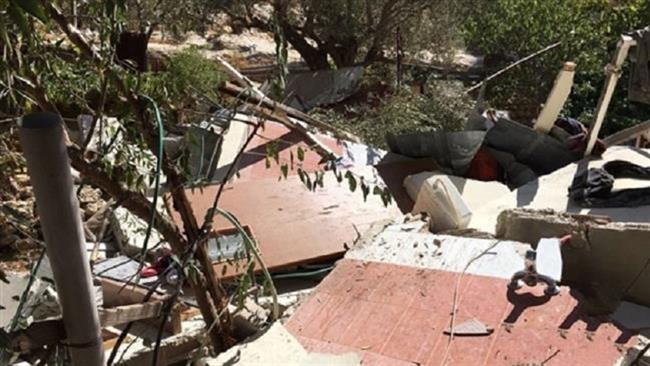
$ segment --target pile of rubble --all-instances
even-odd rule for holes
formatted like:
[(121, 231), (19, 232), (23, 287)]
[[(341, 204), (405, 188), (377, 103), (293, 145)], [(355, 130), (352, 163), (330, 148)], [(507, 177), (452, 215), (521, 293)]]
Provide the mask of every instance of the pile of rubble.
[[(233, 82), (225, 88), (235, 94), (243, 87), (252, 88), (252, 103), (225, 118), (224, 111), (185, 131), (199, 137), (201, 149), (186, 145), (184, 134), (166, 134), (164, 147), (169, 154), (189, 149), (191, 177), (211, 183), (199, 191), (187, 186), (187, 195), (195, 217), (205, 217), (217, 192), (223, 193), (218, 207), (236, 216), (246, 234), (222, 218), (215, 218), (207, 250), (220, 281), (233, 282), (246, 270), (232, 265), (247, 236), (253, 236), (278, 291), (279, 320), (273, 321), (274, 298), (250, 295), (240, 306), (231, 306), (240, 344), (214, 358), (208, 355), (204, 321), (188, 288), (177, 297), (166, 321), (160, 346), (156, 347), (157, 329), (177, 281), (167, 270), (171, 255), (161, 233), (146, 234), (149, 224), (90, 188), (80, 188), (82, 212), (102, 335), (102, 347), (108, 356), (120, 342), (126, 344), (115, 365), (149, 365), (157, 353), (159, 366), (192, 361), (195, 365), (312, 364), (343, 365), (496, 365), (531, 364), (622, 365), (650, 363), (647, 332), (650, 328), (650, 259), (650, 207), (643, 195), (650, 165), (649, 150), (596, 139), (600, 122), (588, 129), (575, 120), (558, 116), (569, 93), (574, 64), (563, 67), (541, 116), (532, 124), (514, 122), (498, 112), (477, 108), (464, 131), (388, 136), (389, 152), (362, 144), (352, 136), (341, 137), (306, 127), (324, 125), (302, 112), (314, 106), (337, 102), (351, 93), (362, 70), (354, 69), (292, 77), (290, 106), (272, 101), (246, 77), (224, 62)], [(40, 256), (30, 274), (9, 273), (0, 293), (0, 324), (6, 360), (29, 362), (64, 341), (61, 313), (48, 256)], [(263, 105), (272, 106), (263, 129), (251, 136)], [(25, 207), (16, 210), (33, 222), (31, 194), (24, 188)], [(616, 135), (617, 143), (635, 138), (646, 132), (636, 127)], [(161, 198), (159, 208), (182, 227), (181, 216)], [(315, 151), (335, 157), (333, 171), (323, 174), (323, 158)], [(286, 170), (269, 169), (269, 150), (277, 162), (291, 164)], [(4, 239), (16, 243), (16, 230), (3, 227)], [(75, 129), (85, 140), (86, 118), (81, 116)], [(140, 262), (145, 237), (149, 237), (144, 266)], [(306, 181), (305, 172), (318, 176), (320, 181)], [(160, 276), (166, 285), (151, 291)], [(384, 190), (390, 191), (392, 199), (386, 206)], [(14, 178), (26, 187), (27, 178), (23, 176)], [(293, 169), (294, 159), (299, 159), (300, 169)], [(367, 183), (379, 188), (370, 194)]]

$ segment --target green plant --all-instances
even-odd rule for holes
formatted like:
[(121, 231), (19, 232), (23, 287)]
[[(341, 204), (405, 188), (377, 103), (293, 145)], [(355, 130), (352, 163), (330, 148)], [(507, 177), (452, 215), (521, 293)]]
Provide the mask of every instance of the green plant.
[[(565, 61), (574, 61), (577, 65), (573, 91), (564, 110), (566, 115), (578, 118), (587, 124), (591, 122), (591, 115), (597, 103), (604, 80), (604, 67), (611, 59), (616, 42), (624, 32), (647, 25), (650, 21), (650, 6), (645, 0), (633, 0), (614, 2), (603, 0), (536, 0), (532, 1), (512, 0), (481, 1), (463, 24), (464, 37), (469, 49), (485, 55), (487, 67), (496, 69), (558, 41), (563, 42), (559, 47), (518, 67), (489, 83), (486, 95), (493, 106), (508, 109), (526, 106), (529, 110), (525, 117), (535, 117), (540, 104), (544, 102), (557, 73)], [(621, 80), (608, 113), (608, 121), (604, 126), (605, 132), (611, 132), (650, 117), (650, 113), (647, 108), (641, 108), (625, 100), (625, 80)], [(626, 78), (627, 69), (623, 72)]]
[(463, 91), (462, 85), (453, 82), (439, 81), (432, 81), (427, 84), (423, 93), (413, 91), (407, 88), (402, 89), (393, 94), (387, 94), (383, 96), (373, 95), (375, 108), (364, 103), (345, 106), (344, 111), (318, 109), (313, 112), (331, 123), (350, 130), (357, 135), (364, 141), (375, 146), (385, 148), (385, 137), (387, 133), (397, 134), (421, 131), (456, 131), (462, 128), (473, 105), (471, 100)]
[(225, 1), (221, 0), (221, 9), (227, 13), (235, 23), (262, 28), (271, 32), (275, 23), (279, 25), (287, 42), (293, 46), (312, 69), (330, 69), (330, 59), (336, 68), (350, 66), (360, 63), (368, 64), (389, 57), (394, 52), (396, 31), (400, 29), (403, 49), (414, 54), (425, 49), (437, 56), (447, 53), (456, 41), (456, 20), (460, 10), (469, 2), (444, 0), (305, 0), (301, 1), (279, 0), (272, 2), (274, 17), (258, 13), (255, 9), (267, 1)]

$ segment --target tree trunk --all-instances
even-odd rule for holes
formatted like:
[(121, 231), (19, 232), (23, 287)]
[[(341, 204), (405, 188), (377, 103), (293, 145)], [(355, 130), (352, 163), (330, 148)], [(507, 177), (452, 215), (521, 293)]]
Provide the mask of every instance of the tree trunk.
[(332, 58), (337, 68), (350, 67), (356, 65), (356, 58), (358, 51), (358, 44), (355, 39), (338, 40), (332, 39), (327, 42), (324, 47)]
[(327, 58), (327, 51), (314, 47), (308, 43), (303, 35), (301, 34), (285, 20), (280, 18), (279, 21), (286, 39), (298, 52), (311, 70), (321, 70), (330, 68)]

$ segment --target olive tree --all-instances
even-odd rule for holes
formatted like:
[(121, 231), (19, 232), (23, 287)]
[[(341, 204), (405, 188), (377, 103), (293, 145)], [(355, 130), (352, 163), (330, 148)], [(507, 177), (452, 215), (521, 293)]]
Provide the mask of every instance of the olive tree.
[[(403, 50), (415, 53), (422, 50), (430, 51), (435, 55), (445, 54), (453, 44), (458, 15), (463, 8), (464, 1), (442, 0), (334, 0), (330, 1), (308, 0), (294, 0), (248, 1), (223, 1), (219, 7), (230, 16), (234, 22), (246, 26), (255, 26), (272, 32), (276, 23), (288, 43), (297, 50), (311, 69), (327, 69), (333, 66), (338, 68), (360, 64), (367, 64), (389, 58), (396, 51), (396, 37), (399, 32)], [(264, 6), (272, 11), (260, 11)]]

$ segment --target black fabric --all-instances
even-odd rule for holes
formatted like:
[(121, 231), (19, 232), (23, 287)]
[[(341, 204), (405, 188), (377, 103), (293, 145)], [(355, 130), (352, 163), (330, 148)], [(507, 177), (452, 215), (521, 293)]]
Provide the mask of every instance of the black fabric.
[(575, 177), (569, 190), (569, 196), (572, 201), (579, 205), (586, 207), (597, 207), (601, 208), (622, 207), (634, 207), (646, 205), (650, 205), (650, 188), (622, 189), (624, 190), (613, 191), (615, 179), (620, 178), (628, 178), (650, 180), (650, 167), (643, 167), (629, 162), (618, 160), (606, 163), (602, 168), (592, 168), (580, 174)]
[(539, 133), (528, 127), (513, 121), (508, 120), (504, 118), (499, 118), (494, 127), (487, 132), (485, 139), (486, 146), (498, 150), (512, 154), (518, 162), (528, 167), (538, 175), (543, 175), (548, 174), (560, 168), (581, 158), (581, 154), (571, 151), (561, 142), (549, 135)]
[(636, 51), (632, 60), (633, 64), (630, 79), (630, 83), (628, 91), (629, 100), (650, 104), (650, 27), (643, 28), (645, 29), (635, 31), (631, 35), (637, 43), (636, 47)]
[(463, 176), (469, 167), (474, 157), (482, 145), (486, 133), (482, 131), (471, 131), (449, 132), (435, 131), (433, 132), (422, 132), (398, 135), (388, 134), (386, 138), (387, 143), (391, 152), (414, 158), (420, 158), (431, 157), (443, 168), (445, 168), (453, 174)]

